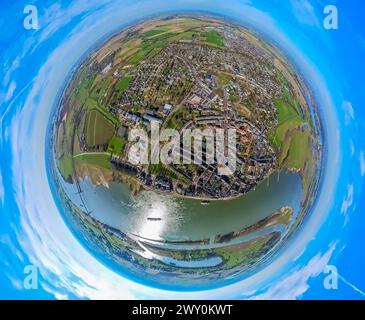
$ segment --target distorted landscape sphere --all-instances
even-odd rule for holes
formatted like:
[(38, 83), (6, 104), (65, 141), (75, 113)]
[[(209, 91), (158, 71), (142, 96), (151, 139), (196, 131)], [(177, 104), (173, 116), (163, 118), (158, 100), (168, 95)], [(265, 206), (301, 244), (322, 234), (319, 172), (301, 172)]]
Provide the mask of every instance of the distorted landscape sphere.
[(152, 286), (185, 290), (220, 286), (237, 281), (257, 271), (275, 255), (300, 227), (316, 197), (321, 157), (320, 121), (316, 102), (302, 77), (282, 52), (256, 32), (234, 22), (201, 15), (173, 15), (148, 20), (121, 31), (92, 51), (74, 73), (61, 99), (53, 130), (54, 176), (67, 222), (80, 241), (106, 265), (133, 280)]

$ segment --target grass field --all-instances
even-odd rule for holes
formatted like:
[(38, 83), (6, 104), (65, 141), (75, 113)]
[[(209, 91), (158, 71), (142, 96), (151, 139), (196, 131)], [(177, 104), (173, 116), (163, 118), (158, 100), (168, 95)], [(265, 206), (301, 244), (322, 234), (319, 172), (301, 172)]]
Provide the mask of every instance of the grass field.
[(196, 32), (187, 31), (175, 35), (170, 38), (172, 42), (173, 41), (188, 40), (193, 40), (193, 36), (199, 36), (200, 34)]
[(272, 142), (279, 152), (278, 159), (278, 163), (279, 167), (284, 166), (291, 169), (302, 170), (305, 166), (306, 162), (311, 156), (310, 130), (309, 126), (303, 130), (303, 126), (306, 124), (305, 119), (301, 118), (298, 112), (298, 106), (294, 100), (296, 99), (286, 93), (285, 98), (276, 100), (275, 104), (278, 114), (278, 120), (279, 124), (273, 137)]
[(151, 50), (148, 54), (148, 58), (153, 58), (159, 54), (161, 52), (162, 48), (155, 48)]
[(290, 168), (294, 168), (298, 169), (300, 168), (304, 168), (307, 158), (311, 153), (311, 145), (310, 140), (309, 129), (304, 132), (296, 131), (291, 138), (289, 152), (288, 156), (286, 160), (286, 165)]
[(73, 175), (73, 166), (72, 157), (67, 153), (65, 153), (59, 158), (58, 163), (58, 167), (62, 176), (67, 179)]
[(91, 111), (97, 108), (98, 106), (98, 104), (96, 100), (92, 98), (88, 97), (90, 98), (87, 98), (86, 103), (87, 110)]
[(86, 116), (85, 127), (86, 144), (90, 147), (94, 146), (99, 145), (107, 144), (113, 136), (115, 132), (115, 128), (113, 124), (104, 117), (98, 110), (93, 110), (88, 112)]
[(92, 98), (88, 98), (86, 102), (87, 108), (87, 110), (91, 112), (92, 111), (96, 110), (97, 111), (101, 114), (115, 126), (119, 123), (119, 122), (116, 116), (108, 111), (109, 110), (106, 110), (104, 106), (100, 105), (99, 101), (96, 100)]
[(103, 98), (108, 91), (108, 89), (110, 86), (112, 81), (112, 77), (107, 77), (109, 78), (102, 79), (97, 82), (96, 83), (93, 88), (92, 93), (91, 91), (90, 97), (97, 100)]
[(232, 75), (229, 74), (224, 72), (219, 72), (217, 75), (218, 80), (220, 84), (225, 85), (229, 84), (229, 83), (234, 79)]
[(110, 155), (106, 153), (85, 153), (74, 157), (74, 161), (77, 162), (77, 161), (81, 161), (94, 166), (110, 170), (112, 169), (110, 161)]
[(111, 113), (102, 106), (101, 106), (98, 104), (96, 108), (98, 112), (99, 112), (109, 121), (115, 126), (118, 125), (119, 122), (117, 117), (113, 114)]
[(77, 95), (80, 102), (82, 104), (86, 102), (88, 96), (89, 90), (88, 86), (91, 84), (86, 81), (85, 79), (80, 85), (78, 89), (79, 90)]
[(134, 78), (130, 76), (127, 76), (123, 77), (116, 83), (115, 88), (120, 92), (122, 92), (126, 90), (133, 79)]
[(224, 45), (224, 39), (217, 31), (213, 30), (211, 31), (209, 31), (206, 36), (206, 41), (207, 43), (215, 45), (219, 47), (223, 47)]
[(281, 147), (284, 141), (288, 131), (295, 129), (302, 124), (304, 120), (301, 118), (293, 106), (284, 99), (278, 99), (274, 102), (277, 109), (278, 115), (278, 127), (275, 134), (274, 141), (274, 145), (279, 148)]
[(183, 120), (187, 114), (188, 111), (185, 108), (181, 107), (179, 108), (175, 108), (175, 109), (173, 113), (170, 117), (168, 121), (167, 120), (166, 128), (171, 129), (178, 129), (182, 127), (184, 125)]
[(89, 92), (94, 80), (94, 76), (90, 77), (87, 76), (88, 70), (86, 70), (83, 72), (83, 76), (80, 78), (82, 79), (78, 85), (76, 91), (76, 95), (81, 105), (85, 103), (89, 95)]
[(140, 47), (140, 50), (133, 55), (128, 59), (128, 62), (133, 64), (137, 64), (142, 61), (145, 57), (156, 54), (156, 50), (154, 49), (159, 49), (165, 47), (167, 44), (167, 39), (163, 38), (156, 39), (155, 38), (151, 40), (145, 40)]
[(189, 181), (184, 177), (180, 174), (176, 172), (172, 169), (165, 165), (161, 163), (159, 164), (150, 164), (148, 169), (150, 174), (157, 175), (167, 177), (169, 177), (176, 181), (184, 183), (189, 183)]
[(212, 251), (217, 254), (223, 257), (225, 261), (224, 269), (230, 269), (239, 265), (247, 265), (256, 261), (261, 257), (265, 249), (265, 247), (269, 241), (273, 241), (275, 238), (274, 234), (270, 234), (268, 235), (254, 239), (245, 243), (230, 246), (223, 249), (213, 249)]
[(110, 141), (108, 147), (108, 152), (119, 155), (123, 152), (126, 142), (123, 138), (115, 136)]
[(143, 50), (140, 50), (130, 58), (128, 62), (133, 64), (137, 64), (144, 59), (151, 50), (145, 49), (141, 49)]

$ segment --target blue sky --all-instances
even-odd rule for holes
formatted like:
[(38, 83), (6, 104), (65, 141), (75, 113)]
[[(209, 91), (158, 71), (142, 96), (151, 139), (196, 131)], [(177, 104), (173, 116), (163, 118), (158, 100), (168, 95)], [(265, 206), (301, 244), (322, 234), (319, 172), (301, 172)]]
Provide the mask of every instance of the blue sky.
[[(0, 213), (0, 267), (3, 275), (0, 279), (0, 298), (48, 298), (52, 299), (135, 298), (287, 298), (291, 299), (326, 298), (364, 298), (365, 278), (361, 273), (365, 270), (364, 247), (365, 226), (363, 222), (364, 202), (363, 182), (365, 173), (364, 118), (364, 73), (365, 35), (361, 15), (365, 8), (359, 1), (330, 1), (339, 7), (339, 30), (323, 29), (323, 9), (327, 2), (306, 0), (270, 1), (203, 0), (149, 1), (76, 0), (72, 1), (26, 1), (36, 5), (39, 11), (40, 30), (25, 30), (23, 26), (25, 1), (3, 1), (0, 10), (1, 19), (0, 52), (1, 72), (0, 101)], [(325, 165), (324, 180), (318, 201), (306, 223), (285, 249), (271, 264), (240, 283), (204, 292), (185, 293), (161, 290), (133, 283), (110, 270), (87, 251), (74, 237), (64, 222), (54, 201), (46, 172), (46, 135), (49, 118), (59, 94), (71, 72), (86, 52), (107, 35), (139, 19), (155, 14), (182, 10), (202, 10), (234, 18), (262, 33), (277, 44), (288, 56), (303, 75), (314, 92), (322, 113), (327, 140), (328, 156)], [(23, 290), (24, 266), (31, 263), (38, 266), (40, 284), (38, 290)], [(323, 285), (324, 269), (329, 263), (337, 266), (340, 277), (338, 290), (326, 290)]]

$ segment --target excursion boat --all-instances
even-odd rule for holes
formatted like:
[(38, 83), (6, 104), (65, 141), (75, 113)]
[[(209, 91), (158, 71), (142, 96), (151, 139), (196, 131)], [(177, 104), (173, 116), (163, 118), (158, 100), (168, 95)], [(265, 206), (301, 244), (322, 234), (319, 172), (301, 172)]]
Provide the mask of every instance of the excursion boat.
[(162, 219), (161, 218), (149, 217), (148, 216), (147, 220), (152, 221), (161, 221)]

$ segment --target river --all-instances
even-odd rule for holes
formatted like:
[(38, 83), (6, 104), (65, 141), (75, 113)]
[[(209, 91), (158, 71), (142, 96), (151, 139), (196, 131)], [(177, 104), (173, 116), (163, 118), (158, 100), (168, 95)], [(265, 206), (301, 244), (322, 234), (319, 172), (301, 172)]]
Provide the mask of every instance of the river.
[(294, 215), (299, 212), (302, 192), (301, 181), (299, 174), (288, 172), (275, 173), (268, 179), (259, 184), (256, 189), (241, 197), (231, 200), (213, 201), (207, 205), (203, 205), (199, 200), (177, 198), (169, 195), (163, 195), (148, 191), (144, 191), (136, 196), (132, 195), (125, 184), (114, 182), (108, 188), (100, 186), (94, 187), (88, 178), (80, 182), (84, 203), (81, 202), (80, 196), (75, 189), (75, 185), (64, 183), (70, 197), (81, 209), (85, 210), (84, 204), (93, 217), (102, 222), (116, 228), (148, 239), (157, 240), (179, 241), (188, 240), (195, 241), (209, 239), (217, 235), (241, 230), (268, 216), (281, 207), (290, 206), (294, 209)]

